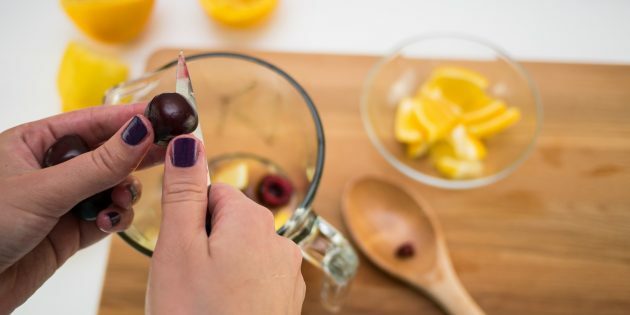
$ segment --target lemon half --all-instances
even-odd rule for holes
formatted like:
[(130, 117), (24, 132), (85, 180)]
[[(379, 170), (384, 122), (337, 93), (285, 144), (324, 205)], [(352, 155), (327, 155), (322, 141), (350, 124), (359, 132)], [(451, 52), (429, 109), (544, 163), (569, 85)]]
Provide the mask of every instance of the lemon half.
[(127, 79), (129, 70), (127, 66), (118, 59), (98, 54), (84, 46), (75, 42), (68, 43), (68, 45), (63, 56), (59, 70), (57, 80), (58, 89), (62, 103), (62, 108), (64, 112), (80, 109), (91, 106), (102, 104), (102, 99), (107, 89)]
[(144, 28), (149, 18), (154, 4), (154, 0), (61, 0), (61, 4), (67, 14), (76, 25), (80, 29), (89, 36), (97, 40), (110, 43), (118, 43), (127, 42), (135, 38)]
[(199, 0), (202, 6), (209, 16), (227, 25), (238, 27), (243, 27), (248, 26), (260, 21), (270, 14), (277, 5), (278, 0)]

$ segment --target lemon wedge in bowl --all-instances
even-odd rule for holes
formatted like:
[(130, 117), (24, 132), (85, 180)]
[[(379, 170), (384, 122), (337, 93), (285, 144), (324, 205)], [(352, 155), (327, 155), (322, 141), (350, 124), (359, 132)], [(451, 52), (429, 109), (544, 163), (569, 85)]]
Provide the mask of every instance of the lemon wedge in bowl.
[(459, 125), (452, 130), (446, 141), (452, 146), (454, 156), (461, 160), (480, 161), (486, 157), (487, 152), (483, 143), (478, 139), (470, 134), (467, 130), (464, 125)]
[(416, 98), (415, 107), (415, 113), (422, 129), (426, 135), (428, 143), (432, 143), (441, 139), (446, 136), (458, 121), (460, 113), (459, 108), (455, 105), (446, 100), (427, 96), (423, 96)]
[(423, 141), (418, 141), (420, 142), (410, 143), (406, 144), (406, 154), (408, 158), (414, 159), (422, 157), (427, 151), (428, 153), (429, 145), (427, 142)]
[(518, 108), (512, 107), (503, 112), (487, 120), (481, 122), (468, 125), (468, 129), (471, 134), (479, 138), (487, 138), (499, 133), (518, 122), (520, 120), (521, 114)]
[(467, 160), (458, 158), (456, 152), (451, 143), (444, 141), (437, 143), (431, 147), (430, 152), (431, 159), (437, 171), (445, 177), (453, 179), (461, 179), (474, 178), (482, 175), (483, 169), (483, 163), (479, 160)]
[(397, 140), (404, 143), (421, 143), (424, 137), (420, 123), (415, 112), (417, 105), (415, 100), (411, 98), (403, 98), (398, 105), (395, 116), (394, 129), (394, 135)]
[(486, 102), (487, 98), (485, 90), (488, 86), (488, 82), (486, 78), (477, 73), (467, 69), (456, 67), (443, 67), (434, 70), (428, 82), (421, 87), (417, 96), (428, 96), (437, 99), (442, 99), (458, 105), (465, 111), (474, 106), (480, 103)]

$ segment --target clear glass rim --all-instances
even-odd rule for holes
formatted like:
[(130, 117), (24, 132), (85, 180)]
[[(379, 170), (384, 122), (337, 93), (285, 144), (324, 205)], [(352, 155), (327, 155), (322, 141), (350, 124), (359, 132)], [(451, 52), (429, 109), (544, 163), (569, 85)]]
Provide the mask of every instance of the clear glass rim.
[[(253, 63), (272, 71), (284, 78), (300, 95), (308, 108), (315, 125), (315, 130), (317, 138), (317, 148), (315, 166), (315, 170), (307, 190), (303, 199), (298, 206), (296, 210), (303, 209), (310, 209), (320, 183), (323, 171), (325, 156), (325, 139), (322, 122), (319, 114), (312, 99), (303, 87), (290, 75), (278, 67), (270, 63), (259, 58), (244, 54), (234, 52), (222, 51), (202, 53), (186, 56), (186, 60), (189, 61), (206, 58), (231, 58)], [(124, 231), (118, 233), (122, 239), (129, 243), (132, 247), (148, 256), (152, 256), (153, 251), (146, 248), (138, 243)], [(139, 77), (149, 77), (167, 69), (177, 65), (177, 58), (157, 68), (158, 69), (154, 71)], [(111, 88), (107, 93), (120, 85), (120, 84)]]
[[(361, 116), (364, 128), (371, 142), (380, 154), (393, 166), (399, 171), (409, 177), (422, 183), (441, 188), (458, 190), (476, 188), (494, 183), (506, 177), (516, 170), (532, 153), (539, 135), (543, 119), (543, 111), (542, 102), (537, 87), (524, 67), (501, 48), (484, 39), (463, 33), (451, 32), (432, 32), (415, 36), (403, 41), (381, 59), (371, 68), (363, 85), (360, 102)], [(489, 49), (515, 69), (517, 73), (524, 78), (532, 94), (536, 111), (536, 125), (534, 133), (528, 144), (519, 157), (506, 167), (497, 173), (480, 178), (453, 180), (432, 176), (421, 172), (403, 163), (387, 150), (374, 131), (371, 124), (368, 112), (368, 94), (374, 80), (381, 68), (400, 53), (407, 46), (422, 42), (436, 39), (447, 39), (471, 42)]]

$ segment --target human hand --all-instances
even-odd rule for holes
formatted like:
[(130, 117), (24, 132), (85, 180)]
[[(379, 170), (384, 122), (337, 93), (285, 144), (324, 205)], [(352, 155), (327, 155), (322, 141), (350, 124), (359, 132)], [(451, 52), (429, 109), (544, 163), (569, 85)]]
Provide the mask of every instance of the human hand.
[[(153, 146), (153, 131), (147, 119), (141, 116), (146, 104), (137, 104), (95, 108), (63, 114), (12, 128), (0, 133), (0, 219), (0, 314), (9, 313), (23, 302), (71, 256), (79, 250), (105, 237), (108, 233), (123, 230), (131, 223), (133, 217), (132, 204), (139, 196), (141, 189), (139, 181), (128, 175), (145, 159), (142, 164), (154, 164), (163, 158), (164, 150)], [(41, 164), (46, 150), (61, 137), (69, 134), (78, 134), (94, 150), (57, 165), (42, 169)], [(96, 222), (84, 222), (67, 211), (87, 197), (112, 187), (113, 204), (99, 213)]]
[[(191, 136), (180, 136), (169, 143), (164, 164), (165, 168), (162, 201), (162, 222), (155, 251), (152, 258), (147, 295), (147, 314), (157, 315), (162, 314), (300, 314), (305, 292), (305, 286), (301, 271), (302, 256), (298, 246), (289, 240), (276, 234), (272, 212), (253, 202), (239, 191), (227, 185), (213, 184), (208, 194), (206, 177), (207, 166), (203, 158), (205, 154), (202, 144)], [(208, 210), (211, 216), (211, 235), (207, 235), (205, 224)]]

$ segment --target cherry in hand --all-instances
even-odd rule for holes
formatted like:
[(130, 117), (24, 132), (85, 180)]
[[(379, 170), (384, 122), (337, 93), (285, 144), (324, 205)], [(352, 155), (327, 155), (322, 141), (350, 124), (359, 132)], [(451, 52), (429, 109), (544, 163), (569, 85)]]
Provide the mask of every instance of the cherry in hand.
[[(67, 161), (86, 152), (90, 151), (88, 146), (80, 136), (72, 134), (64, 136), (57, 140), (45, 153), (42, 165), (44, 168), (53, 166)], [(95, 220), (99, 212), (109, 207), (112, 203), (111, 195), (113, 187), (85, 199), (73, 207), (71, 211), (78, 217), (89, 222)]]
[(163, 93), (154, 97), (150, 102), (145, 110), (145, 115), (150, 121), (154, 130), (154, 143), (159, 145), (166, 146), (171, 139), (179, 135), (193, 132), (198, 127), (198, 114), (191, 104), (187, 101), (185, 97), (178, 93)]

